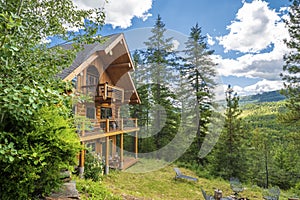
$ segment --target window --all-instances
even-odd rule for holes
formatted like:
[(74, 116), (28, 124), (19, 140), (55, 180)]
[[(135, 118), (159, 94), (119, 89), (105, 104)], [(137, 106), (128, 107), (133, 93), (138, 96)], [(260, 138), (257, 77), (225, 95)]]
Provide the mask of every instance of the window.
[(99, 75), (99, 73), (96, 67), (94, 66), (89, 66), (87, 70), (86, 85), (97, 85), (99, 80), (98, 81)]
[(101, 119), (113, 118), (112, 117), (112, 109), (107, 107), (101, 107)]
[(74, 77), (71, 82), (72, 82), (72, 86), (76, 89), (77, 89), (77, 77)]
[(90, 119), (95, 119), (95, 107), (87, 107), (86, 110), (86, 117)]
[(99, 80), (99, 73), (96, 67), (94, 66), (89, 66), (87, 70), (86, 81), (86, 86), (90, 86), (88, 87), (87, 88), (87, 93), (92, 93), (93, 95), (96, 91), (96, 90)]

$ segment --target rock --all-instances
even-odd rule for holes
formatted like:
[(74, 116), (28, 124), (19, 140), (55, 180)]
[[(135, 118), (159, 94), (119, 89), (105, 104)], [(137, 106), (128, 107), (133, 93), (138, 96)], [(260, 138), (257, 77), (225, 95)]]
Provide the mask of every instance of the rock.
[(76, 188), (76, 182), (74, 181), (70, 181), (72, 182), (67, 182), (63, 184), (60, 190), (60, 191), (52, 193), (51, 196), (47, 197), (46, 196), (46, 200), (65, 200), (76, 199), (80, 199), (79, 194)]

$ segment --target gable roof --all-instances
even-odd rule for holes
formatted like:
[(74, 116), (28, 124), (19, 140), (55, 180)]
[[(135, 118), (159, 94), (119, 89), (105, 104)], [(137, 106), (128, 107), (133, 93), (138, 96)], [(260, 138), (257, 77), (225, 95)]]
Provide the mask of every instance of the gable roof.
[[(104, 65), (104, 70), (114, 78), (113, 82), (118, 86), (125, 88), (125, 98), (133, 102), (140, 103), (139, 97), (134, 85), (131, 77), (129, 73), (129, 69), (134, 71), (134, 69), (130, 54), (123, 34), (119, 33), (103, 37), (104, 42), (102, 43), (97, 42), (92, 44), (85, 44), (83, 50), (78, 52), (75, 59), (70, 67), (63, 70), (59, 76), (62, 79), (68, 81), (72, 80), (75, 77), (85, 68), (89, 66), (92, 61), (99, 57), (102, 61)], [(62, 46), (63, 48), (68, 49), (73, 49), (72, 44), (67, 44)], [(119, 47), (120, 49), (120, 45), (122, 50), (116, 48)]]
[[(119, 37), (122, 36), (123, 38), (123, 34), (119, 33), (120, 34), (115, 34), (103, 37), (103, 41), (105, 42), (101, 43), (97, 42), (92, 44), (85, 44), (83, 48), (83, 50), (78, 52), (75, 59), (72, 64), (69, 68), (65, 68), (58, 76), (64, 80), (64, 79), (73, 72), (85, 61), (93, 54), (96, 52), (103, 51), (107, 54), (113, 47), (112, 45), (115, 40)], [(68, 50), (73, 49), (72, 44), (65, 44), (67, 45), (63, 45), (62, 47)]]

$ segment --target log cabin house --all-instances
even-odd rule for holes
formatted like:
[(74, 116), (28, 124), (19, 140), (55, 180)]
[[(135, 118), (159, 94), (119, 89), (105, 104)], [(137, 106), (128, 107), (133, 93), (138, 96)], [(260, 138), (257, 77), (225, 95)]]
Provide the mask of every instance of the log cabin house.
[[(122, 117), (121, 112), (122, 106), (130, 104), (139, 104), (140, 100), (132, 80), (130, 73), (134, 68), (128, 48), (123, 34), (116, 34), (104, 37), (104, 42), (85, 45), (84, 49), (78, 53), (72, 65), (68, 68), (64, 70), (60, 76), (64, 80), (73, 82), (75, 93), (87, 94), (91, 96), (92, 102), (86, 103), (80, 103), (74, 105), (73, 112), (78, 116), (84, 116), (91, 120), (92, 125), (89, 129), (81, 128), (79, 134), (81, 142), (101, 158), (105, 164), (105, 173), (109, 174), (109, 168), (125, 169), (137, 162), (138, 144), (138, 133), (139, 129), (137, 125), (137, 118)], [(131, 156), (124, 156), (124, 134), (130, 134), (134, 137), (132, 144), (134, 151)], [(79, 170), (82, 175), (84, 168), (84, 159), (85, 153), (83, 150), (79, 157)], [(71, 48), (71, 45), (65, 45), (64, 48)]]

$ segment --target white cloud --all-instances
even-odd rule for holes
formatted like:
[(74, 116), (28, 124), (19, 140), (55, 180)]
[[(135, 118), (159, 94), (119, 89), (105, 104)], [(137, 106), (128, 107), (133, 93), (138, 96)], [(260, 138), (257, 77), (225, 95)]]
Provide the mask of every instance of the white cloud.
[(283, 82), (281, 81), (273, 81), (265, 80), (265, 79), (263, 80), (256, 83), (256, 84), (245, 87), (244, 90), (251, 93), (262, 93), (262, 92), (278, 90), (283, 88)]
[(207, 43), (212, 46), (216, 43), (215, 42), (213, 38), (208, 34), (206, 35), (207, 39)]
[[(262, 78), (268, 80), (280, 80), (279, 74), (282, 72), (283, 61), (283, 57), (289, 50), (284, 43), (282, 39), (288, 39), (289, 37), (288, 31), (285, 25), (282, 21), (282, 18), (286, 18), (286, 16), (279, 17), (280, 13), (276, 13), (275, 11), (268, 8), (268, 4), (260, 0), (255, 0), (251, 3), (244, 2), (243, 7), (238, 12), (236, 16), (237, 19), (229, 25), (230, 33), (224, 36), (218, 37), (219, 43), (224, 46), (225, 51), (234, 50), (244, 53), (235, 58), (224, 58), (220, 55), (214, 56), (215, 62), (219, 64), (218, 69), (220, 74), (226, 76), (233, 75), (241, 77), (243, 76), (253, 78)], [(287, 9), (281, 8), (280, 10), (283, 12)], [(261, 50), (265, 50), (262, 53)]]
[(271, 81), (264, 79), (260, 81), (252, 85), (251, 85), (244, 87), (237, 86), (233, 86), (234, 91), (240, 96), (251, 95), (255, 94), (260, 93), (271, 91), (279, 90), (283, 88), (283, 82), (281, 81)]
[(216, 63), (218, 63), (217, 69), (220, 74), (226, 76), (233, 75), (241, 77), (242, 76), (253, 78), (262, 78), (270, 80), (280, 80), (279, 74), (281, 73), (283, 64), (283, 55), (287, 53), (288, 51), (287, 47), (282, 43), (276, 43), (272, 51), (264, 53), (258, 54), (246, 54), (236, 58), (224, 58), (219, 55), (214, 56), (213, 58)]
[[(264, 79), (260, 81), (259, 81), (256, 83), (255, 84), (243, 87), (236, 85), (232, 85), (232, 87), (235, 94), (236, 92), (238, 96), (245, 96), (258, 94), (260, 93), (274, 91), (279, 90), (283, 88), (283, 82), (281, 81), (271, 81)], [(215, 94), (216, 94), (216, 100), (225, 100), (225, 93), (228, 87), (229, 86), (224, 84), (218, 86), (219, 88)]]
[(104, 11), (106, 15), (105, 22), (106, 20), (106, 24), (111, 24), (115, 29), (115, 27), (126, 28), (131, 26), (132, 24), (131, 20), (135, 17), (142, 19), (144, 22), (150, 15), (149, 11), (152, 7), (152, 0), (121, 0), (123, 1), (110, 0), (106, 4), (104, 0), (97, 0), (99, 1), (91, 0), (73, 0), (75, 4), (76, 5), (80, 8), (83, 9), (87, 9), (100, 7), (104, 7)]
[(174, 39), (172, 41), (172, 46), (173, 44), (172, 50), (177, 50), (180, 44), (180, 42), (178, 40)]
[(244, 53), (251, 52), (258, 52), (267, 48), (277, 40), (279, 35), (280, 36), (286, 33), (285, 29), (282, 25), (283, 23), (281, 19), (276, 11), (269, 8), (267, 2), (260, 0), (255, 0), (250, 3), (244, 2), (243, 7), (239, 9), (236, 15), (236, 19), (226, 28), (230, 31), (228, 35), (223, 36), (216, 38), (219, 40), (219, 44), (224, 46), (225, 51), (234, 50), (239, 51)]

